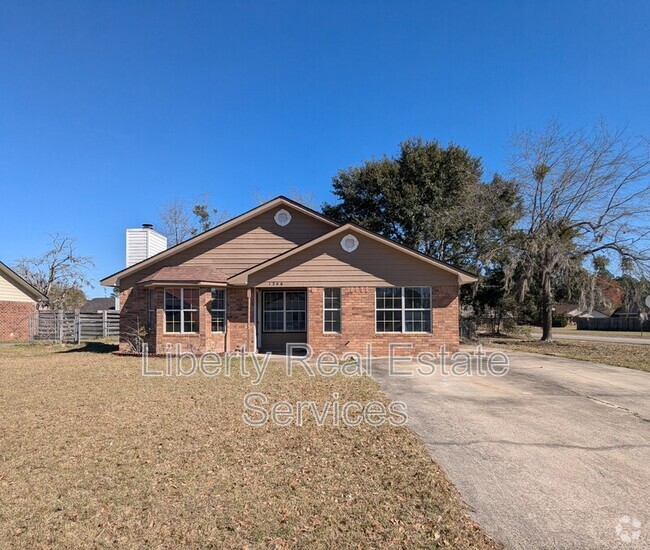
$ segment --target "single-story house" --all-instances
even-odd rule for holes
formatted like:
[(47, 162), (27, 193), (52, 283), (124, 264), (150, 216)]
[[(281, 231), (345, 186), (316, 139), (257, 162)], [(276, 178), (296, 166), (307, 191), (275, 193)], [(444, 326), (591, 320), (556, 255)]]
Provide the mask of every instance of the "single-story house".
[(571, 322), (575, 322), (577, 318), (607, 318), (610, 316), (594, 309), (590, 309), (587, 307), (576, 304), (558, 303), (555, 307), (555, 314), (565, 314)]
[(97, 297), (89, 300), (79, 308), (80, 313), (101, 313), (105, 311), (115, 312), (119, 310), (119, 299), (112, 297)]
[(28, 340), (30, 336), (30, 321), (35, 315), (39, 302), (46, 302), (46, 297), (6, 265), (0, 261), (0, 341), (15, 340)]
[(459, 347), (459, 286), (476, 281), (475, 275), (432, 258), (353, 224), (339, 224), (304, 206), (284, 197), (278, 197), (214, 228), (102, 279), (101, 285), (118, 287), (120, 295), (120, 350), (129, 351), (137, 333), (147, 342), (152, 353), (164, 353), (168, 344), (180, 344), (184, 350), (225, 352), (230, 351), (285, 351), (287, 343), (309, 344), (316, 354), (325, 351), (340, 353), (351, 351), (365, 353), (367, 344), (371, 344), (373, 356), (387, 355), (389, 343), (411, 344), (408, 354), (436, 350), (443, 343), (452, 351)]
[(618, 308), (613, 312), (612, 317), (618, 318), (639, 319), (648, 319), (649, 308), (643, 304), (634, 303), (628, 306), (623, 305)]

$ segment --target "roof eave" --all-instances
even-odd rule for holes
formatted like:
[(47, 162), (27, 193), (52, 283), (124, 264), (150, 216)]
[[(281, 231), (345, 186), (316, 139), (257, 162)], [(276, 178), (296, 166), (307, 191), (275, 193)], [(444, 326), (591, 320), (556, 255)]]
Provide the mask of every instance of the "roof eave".
[(227, 282), (204, 281), (195, 280), (191, 281), (149, 281), (142, 285), (146, 288), (175, 287), (191, 286), (208, 287), (223, 287), (227, 286)]
[(120, 278), (137, 271), (160, 260), (171, 256), (241, 223), (280, 204), (284, 204), (292, 207), (300, 211), (305, 214), (329, 224), (335, 228), (339, 226), (336, 222), (320, 214), (309, 208), (283, 196), (279, 196), (273, 199), (200, 234), (133, 265), (114, 273), (100, 281), (100, 285), (110, 287), (119, 286)]

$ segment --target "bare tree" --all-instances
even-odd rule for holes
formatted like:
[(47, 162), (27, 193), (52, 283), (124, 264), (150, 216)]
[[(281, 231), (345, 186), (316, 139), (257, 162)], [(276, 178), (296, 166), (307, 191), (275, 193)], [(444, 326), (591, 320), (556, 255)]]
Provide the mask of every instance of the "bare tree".
[(515, 137), (516, 153), (512, 162), (512, 170), (524, 202), (525, 222), (513, 236), (511, 260), (506, 281), (513, 283), (518, 280), (518, 293), (521, 298), (533, 284), (540, 288), (543, 335), (541, 340), (552, 340), (552, 327), (555, 285), (572, 277), (587, 263), (604, 256), (629, 270), (631, 265), (641, 273), (647, 273), (650, 265), (650, 199), (648, 141), (642, 138), (631, 138), (623, 131), (610, 132), (603, 123), (590, 131), (566, 131), (553, 122), (541, 134), (521, 133)]
[(188, 203), (177, 197), (168, 203), (163, 209), (160, 214), (160, 225), (161, 231), (168, 239), (172, 246), (180, 243), (223, 222), (227, 218), (227, 214), (214, 208), (210, 208), (206, 198), (198, 199), (191, 209)]
[(78, 255), (76, 251), (76, 240), (72, 237), (56, 234), (52, 234), (48, 251), (40, 256), (32, 258), (21, 258), (15, 266), (16, 272), (47, 297), (50, 305), (53, 309), (63, 309), (67, 306), (78, 305), (81, 296), (83, 296), (82, 287), (90, 284), (87, 275), (88, 269), (94, 266), (92, 258)]
[(168, 239), (172, 246), (180, 243), (192, 236), (191, 212), (184, 201), (177, 197), (170, 201), (163, 209), (160, 213), (160, 223), (161, 231)]
[[(319, 208), (313, 192), (309, 190), (300, 190), (292, 185), (289, 188), (287, 197), (296, 202), (314, 210), (319, 210)], [(262, 193), (259, 189), (255, 188), (253, 190), (253, 195), (258, 204), (262, 204), (273, 199), (277, 195), (272, 195), (267, 192)]]

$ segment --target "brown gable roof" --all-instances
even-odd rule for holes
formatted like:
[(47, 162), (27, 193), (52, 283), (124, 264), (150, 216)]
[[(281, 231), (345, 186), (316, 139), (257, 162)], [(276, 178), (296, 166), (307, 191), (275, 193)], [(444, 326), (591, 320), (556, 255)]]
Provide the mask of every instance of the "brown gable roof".
[(100, 284), (104, 286), (115, 286), (119, 284), (119, 280), (159, 261), (196, 245), (249, 219), (262, 213), (281, 205), (290, 206), (307, 215), (320, 220), (332, 226), (333, 228), (338, 227), (339, 224), (317, 212), (294, 201), (283, 196), (280, 196), (265, 203), (202, 233), (136, 264), (121, 270), (101, 280)]
[(4, 275), (5, 278), (30, 297), (36, 301), (47, 301), (47, 297), (43, 294), (5, 264), (0, 261), (0, 273)]
[(257, 265), (229, 278), (228, 283), (236, 285), (246, 285), (248, 281), (248, 276), (293, 256), (298, 253), (333, 237), (343, 234), (347, 231), (351, 231), (359, 233), (411, 256), (412, 256), (444, 271), (457, 275), (459, 284), (466, 284), (475, 282), (478, 278), (477, 275), (455, 267), (412, 249), (354, 224), (348, 223), (317, 238)]
[(227, 280), (227, 276), (220, 270), (213, 266), (174, 266), (164, 267), (138, 281), (146, 285), (176, 284), (194, 284), (198, 285), (221, 284), (225, 284)]

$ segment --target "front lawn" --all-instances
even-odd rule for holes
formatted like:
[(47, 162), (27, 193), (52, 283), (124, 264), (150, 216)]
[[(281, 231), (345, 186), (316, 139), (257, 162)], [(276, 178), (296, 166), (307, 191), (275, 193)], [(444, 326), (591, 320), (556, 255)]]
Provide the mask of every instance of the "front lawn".
[[(554, 327), (553, 332), (557, 334), (568, 334), (578, 336), (596, 336), (613, 338), (614, 337), (618, 338), (622, 337), (627, 338), (639, 338), (650, 339), (650, 333), (646, 332), (628, 331), (616, 331), (594, 330), (578, 330), (576, 325), (569, 325), (565, 327)], [(535, 327), (535, 330), (541, 333), (541, 327)]]
[(635, 369), (650, 372), (650, 345), (639, 345), (598, 341), (558, 340), (551, 342), (543, 342), (538, 340), (511, 338), (487, 338), (484, 343), (492, 347), (499, 347), (529, 352), (580, 360), (602, 363), (610, 365)]
[[(421, 442), (404, 426), (319, 427), (308, 417), (304, 426), (281, 427), (271, 424), (256, 428), (242, 423), (243, 396), (252, 391), (262, 392), (273, 400), (326, 402), (338, 391), (340, 400), (386, 401), (374, 381), (366, 377), (309, 377), (301, 372), (288, 379), (282, 365), (275, 365), (260, 386), (252, 387), (249, 380), (240, 376), (142, 377), (140, 359), (101, 353), (111, 346), (98, 346), (91, 352), (41, 346), (0, 347), (0, 547), (88, 547), (99, 546), (176, 548), (186, 544), (192, 547), (418, 547), (493, 548), (497, 546), (471, 521), (453, 486), (432, 460)], [(152, 359), (152, 368), (162, 369), (162, 359)]]

